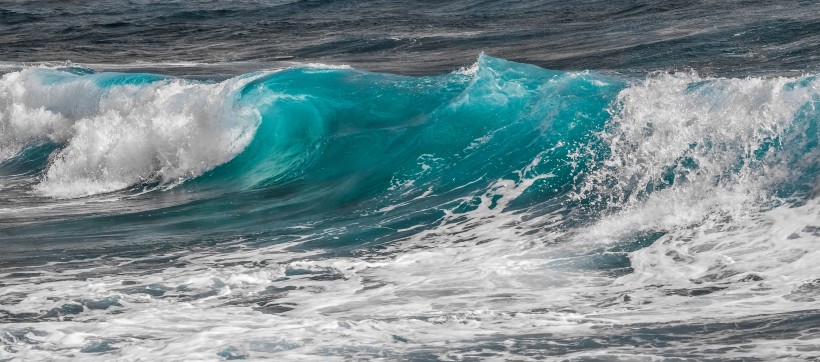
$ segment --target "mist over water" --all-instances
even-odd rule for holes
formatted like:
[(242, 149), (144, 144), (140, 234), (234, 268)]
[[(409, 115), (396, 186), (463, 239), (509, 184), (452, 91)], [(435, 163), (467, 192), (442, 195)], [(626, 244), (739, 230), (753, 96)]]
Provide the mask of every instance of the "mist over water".
[(576, 3), (486, 1), (449, 4), (326, 2), (65, 3), (36, 1), (0, 4), (0, 275), (0, 360), (210, 360), (255, 359), (516, 360), (812, 359), (820, 357), (817, 300), (820, 290), (820, 204), (817, 199), (820, 85), (815, 58), (813, 4), (699, 3)]

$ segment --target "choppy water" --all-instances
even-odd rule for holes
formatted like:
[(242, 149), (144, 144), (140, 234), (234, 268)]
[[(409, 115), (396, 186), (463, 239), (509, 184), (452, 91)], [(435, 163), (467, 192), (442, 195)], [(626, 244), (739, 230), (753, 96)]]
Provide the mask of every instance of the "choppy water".
[(153, 3), (75, 2), (0, 2), (0, 319), (0, 360), (189, 360), (262, 359), (513, 360), (820, 359), (820, 203), (817, 197), (820, 148), (820, 90), (817, 6), (812, 3), (653, 3), (472, 1), (459, 4), (325, 1)]

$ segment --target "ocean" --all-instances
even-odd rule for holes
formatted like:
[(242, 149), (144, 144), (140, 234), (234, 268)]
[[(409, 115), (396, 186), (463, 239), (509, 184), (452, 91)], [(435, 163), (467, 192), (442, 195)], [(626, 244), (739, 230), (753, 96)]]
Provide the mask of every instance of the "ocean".
[(533, 1), (499, 0), (436, 1), (254, 0), (220, 1), (94, 0), (90, 1), (0, 1), (0, 361), (48, 361), (395, 360), (405, 361), (550, 360), (594, 361), (811, 360), (820, 356), (820, 4), (810, 1)]

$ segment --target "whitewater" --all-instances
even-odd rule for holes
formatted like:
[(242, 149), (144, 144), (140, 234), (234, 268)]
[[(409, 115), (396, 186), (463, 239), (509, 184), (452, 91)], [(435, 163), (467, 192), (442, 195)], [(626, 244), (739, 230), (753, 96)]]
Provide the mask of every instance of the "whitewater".
[(78, 2), (29, 0), (0, 2), (0, 361), (359, 361), (755, 361), (820, 359), (820, 163), (820, 3), (800, 0), (652, 1), (467, 0), (463, 1), (328, 0), (93, 0)]
[(153, 73), (100, 71), (75, 64), (9, 66), (0, 80), (0, 360), (316, 360), (382, 359), (391, 360), (566, 359), (575, 360), (738, 359), (755, 360), (820, 358), (820, 278), (820, 205), (817, 198), (820, 80), (815, 74), (732, 77), (699, 75), (695, 70), (643, 74), (552, 70), (481, 54), (473, 65), (439, 75), (409, 76), (314, 63), (263, 69), (218, 80)]

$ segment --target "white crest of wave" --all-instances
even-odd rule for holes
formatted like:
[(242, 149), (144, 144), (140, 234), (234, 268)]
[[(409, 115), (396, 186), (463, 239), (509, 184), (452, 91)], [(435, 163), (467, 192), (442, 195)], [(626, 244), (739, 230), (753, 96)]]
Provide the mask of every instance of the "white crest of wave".
[[(177, 79), (162, 80), (136, 85), (99, 86), (95, 81), (96, 75), (72, 76), (53, 69), (30, 68), (4, 75), (0, 83), (0, 158), (10, 157), (27, 144), (48, 139), (65, 145), (52, 159), (43, 179), (35, 188), (44, 195), (61, 198), (78, 197), (113, 191), (144, 182), (174, 183), (200, 174), (233, 158), (250, 142), (260, 118), (257, 111), (236, 105), (232, 94), (252, 78), (236, 78), (214, 84)], [(48, 77), (61, 77), (58, 82), (50, 82)]]
[[(810, 142), (812, 135), (804, 136), (806, 125), (794, 120), (820, 93), (820, 82), (813, 77), (797, 78), (747, 78), (743, 79), (703, 78), (693, 73), (664, 74), (651, 75), (643, 82), (624, 89), (616, 98), (610, 129), (601, 135), (606, 145), (605, 164), (592, 172), (575, 197), (599, 197), (598, 201), (628, 209), (665, 209), (670, 212), (651, 212), (654, 221), (643, 220), (639, 223), (650, 224), (662, 218), (704, 213), (716, 207), (733, 214), (742, 213), (753, 203), (762, 202), (771, 195), (772, 188), (792, 177), (795, 170), (787, 164), (807, 155), (781, 150), (785, 144)], [(692, 215), (690, 222), (698, 220), (699, 215)]]

